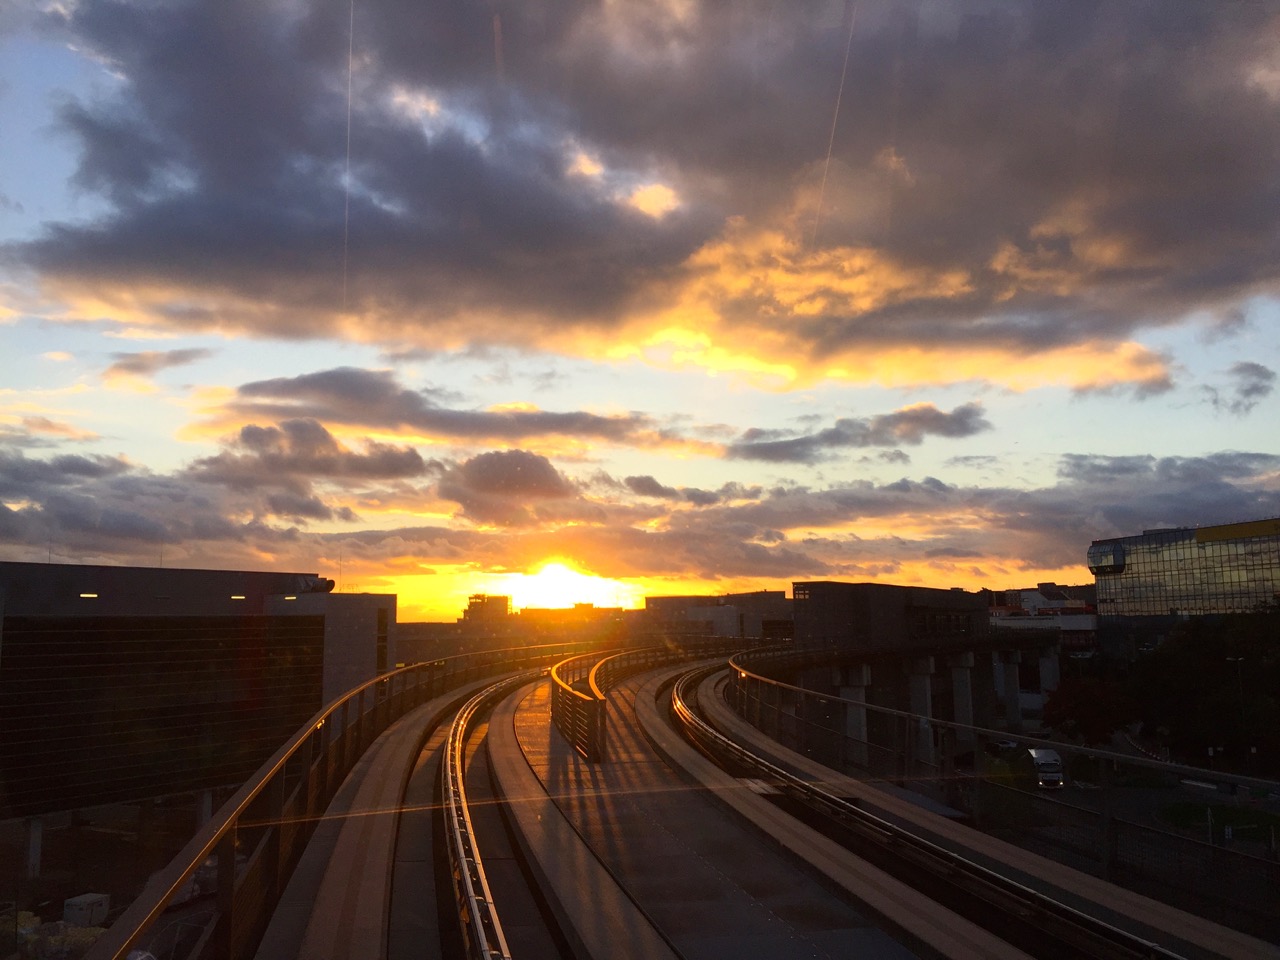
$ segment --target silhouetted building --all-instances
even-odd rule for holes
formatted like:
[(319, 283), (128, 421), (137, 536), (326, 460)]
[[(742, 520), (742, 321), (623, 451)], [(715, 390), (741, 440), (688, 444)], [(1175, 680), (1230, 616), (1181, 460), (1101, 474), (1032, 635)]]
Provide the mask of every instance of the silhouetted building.
[(1162, 641), (1177, 622), (1194, 617), (1210, 617), (1268, 609), (1280, 602), (1280, 517), (1249, 522), (1193, 528), (1145, 530), (1141, 535), (1092, 541), (1087, 554), (1088, 567), (1096, 577), (1099, 638), (1105, 654), (1128, 658)]
[(241, 782), (329, 699), (380, 672), (394, 655), (389, 643), (396, 597), (328, 593), (334, 583), (311, 574), (4, 563), (0, 572), (0, 818), (170, 794)]
[(789, 639), (791, 635), (792, 604), (783, 591), (757, 591), (713, 596), (671, 596), (645, 597), (646, 626), (652, 631), (769, 640)]
[(849, 583), (822, 581), (793, 583), (793, 607), (796, 648), (858, 654), (913, 650), (967, 649), (987, 632), (988, 607), (986, 596), (957, 589), (941, 589), (870, 583)]
[(496, 621), (503, 621), (510, 617), (510, 598), (507, 596), (476, 594), (469, 597), (468, 606), (463, 614), (463, 620), (472, 623), (492, 623)]

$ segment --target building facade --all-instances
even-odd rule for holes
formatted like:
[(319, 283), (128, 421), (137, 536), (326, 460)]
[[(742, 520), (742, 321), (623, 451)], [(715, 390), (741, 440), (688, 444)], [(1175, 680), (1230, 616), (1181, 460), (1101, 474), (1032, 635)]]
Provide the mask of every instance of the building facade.
[(332, 594), (333, 582), (311, 574), (0, 562), (0, 819), (194, 791), (240, 783), (333, 696), (382, 672), (395, 658), (391, 642), (396, 597)]
[(927, 650), (968, 649), (987, 634), (988, 600), (982, 593), (970, 593), (960, 589), (942, 589), (881, 584), (880, 583), (796, 582), (792, 592), (796, 649), (815, 650), (827, 649), (842, 654), (869, 654), (916, 649)]
[(721, 595), (653, 596), (645, 598), (645, 627), (651, 631), (679, 632), (770, 641), (791, 639), (792, 602), (783, 591), (756, 591)]
[(1162, 641), (1176, 622), (1190, 618), (1252, 612), (1273, 607), (1280, 602), (1280, 517), (1250, 522), (1194, 528), (1148, 530), (1139, 535), (1094, 541), (1088, 549), (1087, 562), (1096, 579), (1099, 634), (1105, 652), (1114, 656), (1130, 656)]

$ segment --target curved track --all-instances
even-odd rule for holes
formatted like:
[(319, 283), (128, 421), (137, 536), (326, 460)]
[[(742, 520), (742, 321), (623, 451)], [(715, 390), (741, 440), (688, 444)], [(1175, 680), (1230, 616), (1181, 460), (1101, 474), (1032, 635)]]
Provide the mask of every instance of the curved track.
[(705, 716), (724, 713), (713, 684), (723, 661), (694, 670), (668, 667), (622, 681), (609, 695), (609, 757), (601, 764), (588, 764), (551, 730), (549, 684), (524, 674), (482, 689), (436, 730), (423, 733), (405, 783), (384, 943), (388, 960), (464, 956), (489, 960), (705, 958), (748, 954), (762, 958), (821, 957), (1075, 958), (1280, 957), (1280, 949), (1223, 932), (1222, 949), (1182, 950), (1118, 927), (992, 870), (899, 823), (883, 819), (771, 757), (743, 736), (731, 739)]

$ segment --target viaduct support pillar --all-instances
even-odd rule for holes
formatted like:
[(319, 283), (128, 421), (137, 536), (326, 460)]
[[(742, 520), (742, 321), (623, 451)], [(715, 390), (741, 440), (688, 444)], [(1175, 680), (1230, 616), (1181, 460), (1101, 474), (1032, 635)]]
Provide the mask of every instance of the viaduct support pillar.
[(858, 704), (866, 704), (867, 690), (871, 683), (871, 665), (864, 664), (843, 669), (839, 696), (843, 699), (857, 702), (845, 704), (845, 732), (848, 744), (848, 757), (853, 764), (865, 770), (869, 769), (867, 708)]
[(1001, 663), (1003, 671), (1004, 702), (1007, 728), (1010, 732), (1021, 732), (1023, 728), (1020, 692), (1019, 669), (1022, 655), (1019, 650), (1001, 652)]
[[(932, 686), (931, 681), (935, 666), (934, 657), (922, 657), (913, 659), (910, 666), (910, 712), (918, 717), (932, 719)], [(912, 749), (917, 762), (927, 766), (933, 766), (936, 762), (932, 725), (925, 720), (913, 720), (914, 732), (912, 740)]]
[(1040, 649), (1039, 656), (1040, 684), (1041, 692), (1046, 695), (1058, 689), (1060, 682), (1060, 671), (1059, 648), (1056, 644)]
[[(970, 726), (974, 725), (973, 695), (972, 686), (972, 672), (975, 662), (975, 658), (972, 652), (948, 656), (948, 663), (951, 673), (953, 708), (953, 719), (955, 723)], [(963, 753), (977, 749), (973, 732), (966, 730), (957, 730), (956, 735), (956, 753)]]

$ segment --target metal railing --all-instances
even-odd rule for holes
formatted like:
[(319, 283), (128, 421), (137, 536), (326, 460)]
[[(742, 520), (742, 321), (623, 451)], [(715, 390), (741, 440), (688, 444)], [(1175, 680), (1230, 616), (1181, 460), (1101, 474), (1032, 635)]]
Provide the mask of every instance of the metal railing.
[(605, 695), (591, 680), (591, 675), (600, 660), (600, 654), (596, 653), (570, 658), (554, 665), (551, 670), (551, 717), (556, 728), (568, 743), (589, 762), (599, 762), (604, 758), (605, 744)]
[[(747, 722), (786, 747), (851, 776), (891, 781), (930, 797), (967, 816), (977, 826), (1065, 864), (1116, 881), (1140, 892), (1269, 940), (1280, 936), (1280, 916), (1273, 908), (1280, 890), (1280, 858), (1202, 841), (1161, 824), (1134, 822), (1133, 804), (1159, 804), (1156, 794), (1167, 792), (1170, 802), (1187, 794), (1179, 785), (1194, 782), (1208, 790), (1201, 802), (1219, 801), (1240, 807), (1242, 796), (1280, 795), (1280, 783), (1258, 779), (916, 715), (783, 682), (765, 674), (820, 666), (830, 655), (755, 650), (733, 657), (726, 700)], [(1016, 757), (1030, 747), (1052, 748), (1062, 754), (1070, 782), (1082, 788), (1056, 792), (1037, 789), (1032, 778), (1018, 773)]]
[(215, 912), (189, 956), (195, 960), (246, 960), (253, 955), (286, 885), (326, 806), (364, 751), (391, 724), (412, 709), (473, 680), (511, 670), (543, 668), (586, 644), (562, 643), (464, 654), (393, 670), (350, 691), (319, 711), (236, 792), (165, 868), (154, 875), (141, 894), (86, 954), (86, 960), (125, 960), (130, 951), (140, 946), (153, 926), (207, 862), (216, 864)]
[(592, 763), (603, 762), (607, 751), (607, 691), (626, 676), (664, 664), (700, 657), (727, 655), (740, 651), (750, 642), (740, 638), (698, 637), (603, 656), (598, 652), (569, 658), (553, 666), (550, 674), (552, 682), (551, 715), (553, 723), (562, 736), (583, 758)]
[(948, 883), (1005, 910), (1036, 918), (1035, 922), (1056, 937), (1088, 951), (1089, 956), (1180, 959), (1180, 955), (1080, 911), (915, 834), (764, 759), (708, 725), (691, 706), (693, 692), (717, 667), (691, 671), (677, 681), (672, 692), (673, 713), (691, 736), (709, 750), (747, 768), (783, 792), (817, 810), (896, 857), (925, 868)]
[(442, 766), (442, 796), (446, 824), (445, 835), (459, 916), (459, 924), (467, 955), (472, 960), (509, 960), (511, 954), (494, 903), (480, 854), (477, 849), (465, 787), (465, 750), (467, 733), (473, 717), (486, 703), (503, 695), (509, 690), (534, 678), (537, 673), (530, 672), (487, 687), (469, 700), (459, 712), (451, 727)]

